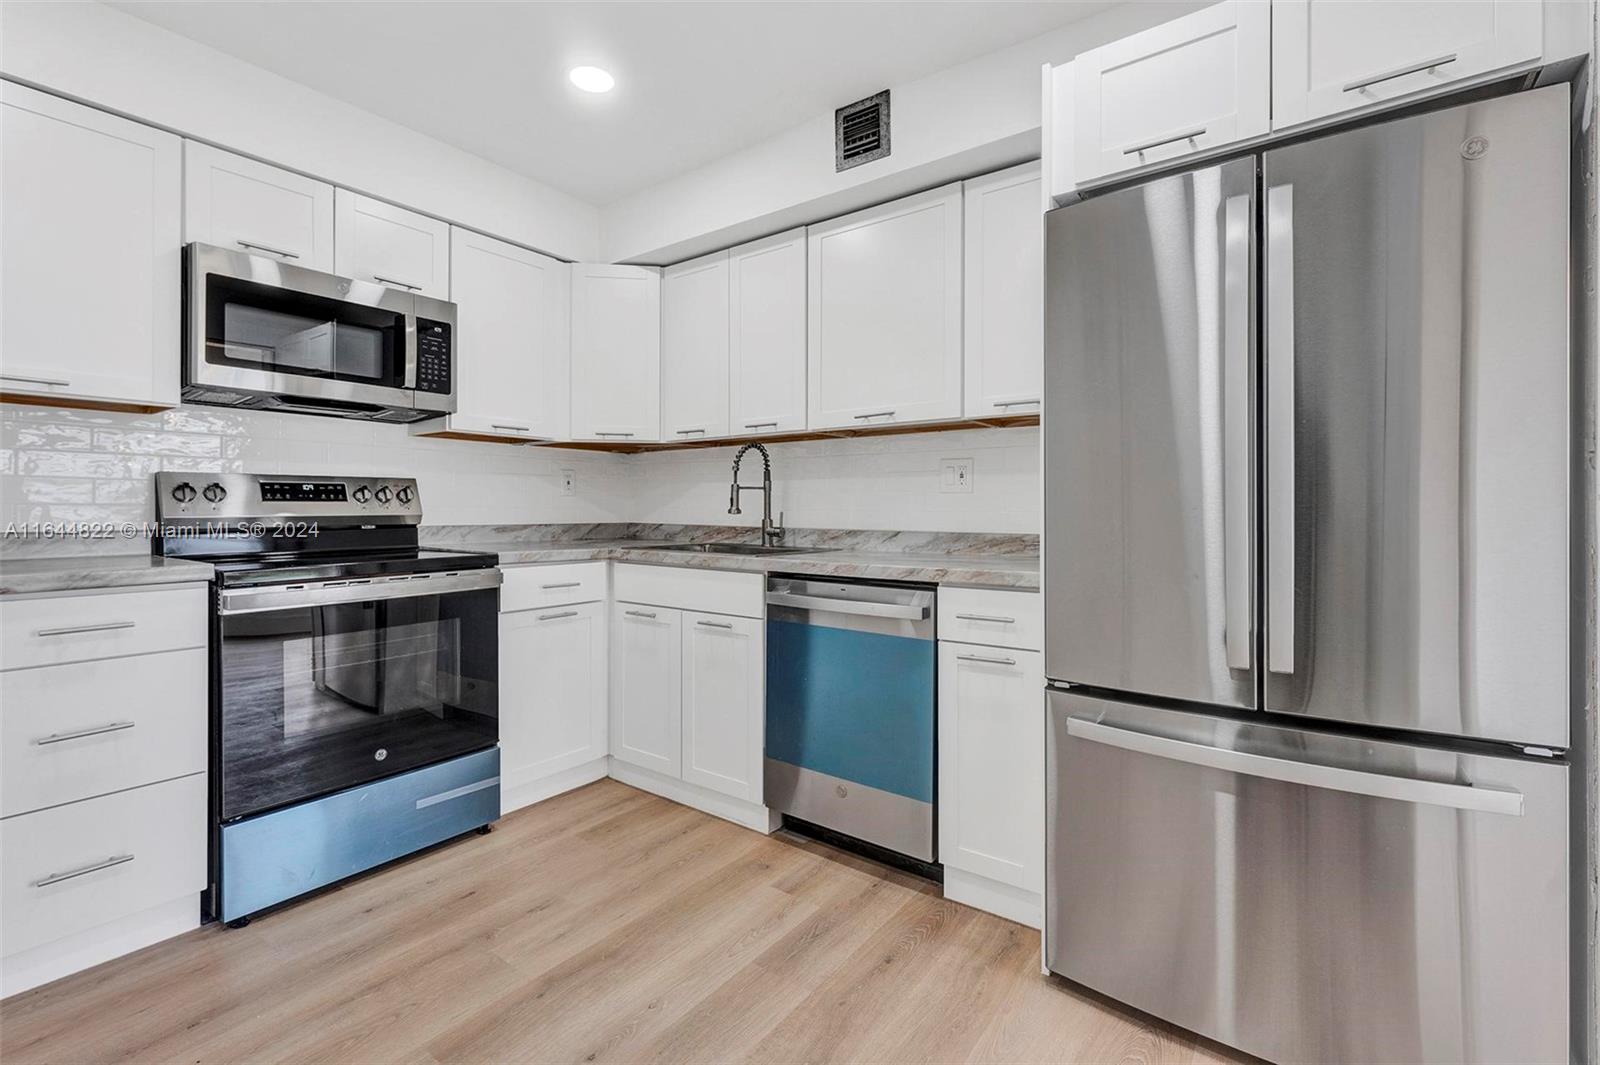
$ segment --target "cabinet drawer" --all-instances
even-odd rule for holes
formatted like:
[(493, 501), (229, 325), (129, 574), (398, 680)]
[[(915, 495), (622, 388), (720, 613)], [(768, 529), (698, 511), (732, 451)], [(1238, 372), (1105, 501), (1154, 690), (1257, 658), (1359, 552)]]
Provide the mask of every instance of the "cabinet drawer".
[(765, 576), (759, 574), (634, 564), (614, 564), (614, 597), (619, 601), (657, 605), (698, 611), (760, 618), (765, 616)]
[(6, 600), (0, 608), (0, 668), (4, 670), (207, 646), (208, 615), (205, 586), (97, 595), (66, 596), (23, 600)]
[(606, 562), (582, 562), (578, 563), (505, 567), (502, 571), (501, 613), (568, 604), (598, 601), (606, 598)]
[(1031, 650), (1041, 650), (1043, 635), (1042, 597), (1039, 593), (960, 588), (941, 588), (938, 598), (938, 636), (941, 641), (954, 641)]
[(0, 818), (204, 771), (207, 763), (207, 651), (199, 649), (89, 661), (0, 674)]
[(0, 849), (6, 857), (0, 872), (0, 939), (8, 956), (202, 890), (205, 884), (206, 777), (204, 773), (0, 820)]

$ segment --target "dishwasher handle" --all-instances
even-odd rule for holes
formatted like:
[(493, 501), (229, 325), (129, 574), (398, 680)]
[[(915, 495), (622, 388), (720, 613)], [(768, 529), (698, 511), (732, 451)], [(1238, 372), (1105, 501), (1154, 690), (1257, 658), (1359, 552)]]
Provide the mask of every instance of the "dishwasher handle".
[(925, 604), (903, 604), (875, 602), (864, 600), (800, 594), (786, 592), (768, 591), (767, 604), (810, 610), (884, 618), (920, 621), (929, 618), (931, 608)]

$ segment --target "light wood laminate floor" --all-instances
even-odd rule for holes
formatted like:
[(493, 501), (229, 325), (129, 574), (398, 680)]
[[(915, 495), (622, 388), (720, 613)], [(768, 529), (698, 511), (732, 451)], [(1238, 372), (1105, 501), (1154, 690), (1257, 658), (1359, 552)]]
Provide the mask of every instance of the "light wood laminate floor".
[(0, 1059), (10, 1065), (32, 1062), (723, 1062), (1210, 1062), (1231, 1060), (1222, 1052), (1039, 974), (1037, 932), (943, 899), (925, 882), (790, 836), (769, 838), (608, 780), (509, 815), (487, 837), (468, 837), (233, 930), (210, 926), (0, 1003)]

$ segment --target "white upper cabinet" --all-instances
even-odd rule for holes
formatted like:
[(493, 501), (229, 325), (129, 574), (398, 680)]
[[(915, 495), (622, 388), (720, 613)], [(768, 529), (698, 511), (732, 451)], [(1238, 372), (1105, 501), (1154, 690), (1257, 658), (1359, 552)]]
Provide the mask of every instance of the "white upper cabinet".
[(745, 800), (759, 803), (763, 793), (764, 681), (764, 622), (759, 619), (687, 612), (682, 613), (682, 780)]
[(1267, 134), (1270, 129), (1270, 8), (1266, 0), (1229, 0), (1077, 56), (1072, 65), (1074, 83), (1072, 95), (1075, 180), (1081, 184)]
[(806, 429), (806, 230), (799, 228), (733, 249), (729, 254), (730, 282), (730, 432), (741, 437), (800, 431)]
[(335, 274), (416, 292), (438, 299), (449, 299), (449, 227), (447, 223), (340, 188), (335, 191)]
[(184, 142), (184, 240), (262, 255), (328, 273), (334, 270), (334, 186), (193, 141)]
[(963, 183), (965, 202), (965, 365), (964, 416), (971, 418), (1039, 413), (1042, 396), (1043, 234), (1039, 163), (1031, 163)]
[(517, 439), (564, 439), (569, 431), (570, 343), (569, 328), (571, 271), (567, 264), (472, 231), (451, 227), (451, 298), (457, 305), (457, 412), (445, 419), (414, 427), (414, 433), (451, 432)]
[(181, 140), (174, 135), (6, 82), (0, 82), (0, 301), (0, 391), (8, 397), (58, 397), (82, 402), (150, 408), (176, 405), (179, 399), (181, 279)]
[(595, 264), (575, 264), (572, 268), (572, 365), (571, 410), (573, 438), (621, 443), (657, 441), (660, 436), (660, 405), (661, 275), (657, 268)]
[(1358, 2), (1347, 0), (1272, 0), (1272, 100), (1274, 128), (1284, 128), (1343, 112), (1410, 98), (1540, 58), (1543, 46), (1542, 25), (1544, 5), (1536, 0), (1393, 0)]
[(960, 418), (962, 396), (962, 189), (959, 182), (808, 228), (808, 427), (819, 429)]
[(662, 276), (661, 293), (662, 440), (672, 442), (728, 435), (729, 343), (729, 253), (720, 252), (664, 269)]

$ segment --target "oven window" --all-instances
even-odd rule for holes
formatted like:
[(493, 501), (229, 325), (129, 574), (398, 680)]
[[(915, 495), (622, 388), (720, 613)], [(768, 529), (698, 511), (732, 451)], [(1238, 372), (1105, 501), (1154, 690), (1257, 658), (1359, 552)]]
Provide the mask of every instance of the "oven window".
[(498, 599), (493, 589), (227, 616), (221, 618), (221, 708), (222, 818), (226, 820), (304, 800), (493, 745), (497, 741)]
[(404, 386), (404, 314), (390, 310), (350, 303), (214, 274), (207, 275), (205, 358), (209, 363), (396, 387)]

